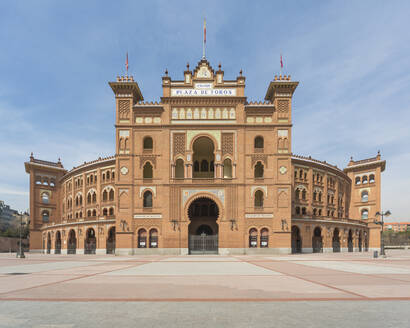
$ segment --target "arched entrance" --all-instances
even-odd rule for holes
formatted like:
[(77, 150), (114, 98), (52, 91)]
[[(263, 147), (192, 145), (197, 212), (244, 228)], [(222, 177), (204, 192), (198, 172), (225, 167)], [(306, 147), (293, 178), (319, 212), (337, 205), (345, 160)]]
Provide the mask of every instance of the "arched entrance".
[(69, 235), (67, 249), (67, 254), (76, 254), (76, 247), (77, 243), (75, 231), (74, 230), (70, 230)]
[(188, 216), (190, 220), (190, 223), (188, 227), (189, 241), (189, 254), (218, 254), (218, 225), (216, 221), (219, 215), (219, 209), (215, 201), (207, 197), (202, 197), (193, 201), (188, 208)]
[(193, 178), (214, 178), (214, 146), (213, 142), (210, 138), (206, 137), (200, 137), (194, 141), (193, 146), (193, 162), (194, 166), (193, 173)]
[(109, 254), (115, 254), (115, 244), (116, 240), (115, 231), (115, 227), (111, 227), (108, 232), (108, 237), (106, 243), (106, 253)]
[(312, 243), (313, 253), (319, 253), (323, 252), (323, 245), (321, 233), (321, 229), (320, 227), (316, 227), (314, 230), (313, 236), (312, 239)]
[(362, 252), (362, 246), (363, 248), (362, 243), (362, 233), (360, 230), (359, 233), (358, 242), (359, 252)]
[(96, 252), (96, 241), (95, 232), (93, 228), (89, 228), (86, 233), (85, 243), (84, 248), (84, 254), (95, 254)]
[(58, 231), (56, 232), (55, 247), (55, 252), (53, 253), (57, 254), (61, 254), (61, 235), (60, 231)]
[(50, 254), (51, 252), (51, 236), (50, 232), (48, 232), (47, 237), (47, 254)]
[(332, 242), (333, 252), (340, 252), (340, 242), (339, 229), (337, 228), (335, 228), (333, 234)]
[(349, 230), (348, 239), (348, 252), (353, 252), (353, 235), (352, 230)]
[(302, 252), (302, 240), (300, 235), (300, 231), (299, 227), (295, 226), (292, 226), (292, 234), (291, 238), (292, 252), (293, 254)]

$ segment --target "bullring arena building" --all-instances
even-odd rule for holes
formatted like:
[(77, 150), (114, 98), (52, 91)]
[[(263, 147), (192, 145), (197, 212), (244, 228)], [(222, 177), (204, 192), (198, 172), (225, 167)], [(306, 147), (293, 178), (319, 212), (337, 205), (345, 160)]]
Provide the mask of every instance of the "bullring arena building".
[(375, 213), (380, 210), (381, 176), (386, 166), (379, 153), (373, 158), (355, 161), (351, 159), (345, 169), (308, 157), (297, 156), (292, 153), (292, 97), (298, 85), (290, 76), (277, 76), (268, 84), (264, 102), (248, 102), (245, 93), (245, 78), (241, 71), (235, 80), (226, 80), (220, 64), (218, 70), (214, 70), (206, 59), (202, 59), (192, 71), (188, 64), (181, 80), (172, 80), (166, 71), (162, 79), (163, 94), (160, 102), (145, 102), (137, 82), (131, 76), (119, 77), (109, 84), (114, 93), (116, 116), (116, 148), (113, 157), (95, 159), (66, 171), (61, 162), (50, 162), (34, 158), (33, 153), (25, 164), (25, 170), (30, 176), (30, 251), (60, 254), (248, 254), (365, 251), (380, 247), (380, 226), (375, 223)]

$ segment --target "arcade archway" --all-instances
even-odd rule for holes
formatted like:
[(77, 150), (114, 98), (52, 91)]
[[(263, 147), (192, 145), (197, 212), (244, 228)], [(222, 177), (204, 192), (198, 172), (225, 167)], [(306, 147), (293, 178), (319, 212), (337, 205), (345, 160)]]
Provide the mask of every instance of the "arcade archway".
[(200, 137), (194, 141), (193, 146), (193, 178), (214, 178), (214, 159), (215, 161), (214, 151), (215, 147), (213, 142), (210, 138), (206, 137)]
[(300, 231), (299, 227), (295, 226), (292, 226), (291, 239), (292, 252), (293, 254), (302, 252), (302, 240), (300, 235)]
[(188, 208), (188, 215), (190, 222), (188, 227), (189, 241), (189, 254), (218, 254), (218, 227), (217, 220), (219, 216), (219, 209), (217, 204), (211, 199), (207, 197), (201, 197), (193, 201)]

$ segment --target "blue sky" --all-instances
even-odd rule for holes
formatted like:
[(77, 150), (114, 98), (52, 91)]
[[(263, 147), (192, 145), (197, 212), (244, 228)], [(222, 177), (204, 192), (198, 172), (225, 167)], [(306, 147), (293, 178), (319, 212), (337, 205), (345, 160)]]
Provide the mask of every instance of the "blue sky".
[(235, 78), (241, 68), (246, 78), (246, 94), (249, 100), (263, 100), (268, 85), (280, 68), (279, 57), (283, 52), (285, 72), (300, 82), (293, 101), (293, 152), (334, 163), (343, 169), (352, 155), (355, 160), (375, 156), (379, 148), (388, 165), (382, 179), (383, 208), (392, 210), (394, 220), (410, 220), (408, 208), (410, 177), (410, 44), (409, 1), (144, 1), (38, 1), (4, 1), (0, 3), (0, 148), (0, 199), (20, 210), (28, 208), (28, 178), (23, 165), (33, 151), (36, 158), (55, 161), (59, 156), (67, 169), (83, 162), (114, 154), (114, 97), (107, 83), (124, 72), (125, 52), (129, 53), (130, 72), (138, 82), (146, 100), (159, 100), (161, 93), (161, 78), (166, 68), (173, 79), (181, 79), (187, 61), (194, 67), (201, 57), (203, 16), (207, 18), (207, 58), (215, 68), (220, 62), (227, 78)]

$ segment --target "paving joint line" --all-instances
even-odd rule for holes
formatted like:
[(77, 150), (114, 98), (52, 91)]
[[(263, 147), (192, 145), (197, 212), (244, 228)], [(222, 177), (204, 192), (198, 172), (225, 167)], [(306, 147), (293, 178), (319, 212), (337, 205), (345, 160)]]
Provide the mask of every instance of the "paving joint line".
[(251, 264), (270, 270), (274, 272), (278, 272), (287, 276), (306, 281), (315, 284), (332, 289), (348, 294), (365, 299), (371, 299), (366, 296), (356, 293), (345, 290), (341, 288), (336, 287), (326, 284), (318, 282), (305, 278), (298, 276), (298, 275), (286, 273), (282, 271), (265, 267), (265, 266), (258, 264), (254, 264), (250, 262), (246, 261), (244, 262)]

